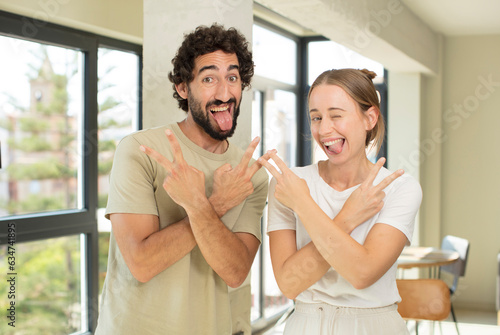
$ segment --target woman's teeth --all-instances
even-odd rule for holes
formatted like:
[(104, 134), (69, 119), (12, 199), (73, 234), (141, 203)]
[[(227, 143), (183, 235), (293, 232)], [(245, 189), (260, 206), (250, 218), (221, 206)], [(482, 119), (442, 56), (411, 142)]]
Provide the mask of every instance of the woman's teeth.
[(334, 144), (342, 141), (342, 139), (336, 139), (336, 140), (325, 142), (324, 143), (325, 146), (330, 146)]

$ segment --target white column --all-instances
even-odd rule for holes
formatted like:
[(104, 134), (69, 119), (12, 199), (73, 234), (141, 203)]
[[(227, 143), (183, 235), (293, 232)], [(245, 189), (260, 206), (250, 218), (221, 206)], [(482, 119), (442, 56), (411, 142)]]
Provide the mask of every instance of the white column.
[[(226, 28), (235, 27), (247, 38), (251, 49), (252, 26), (253, 22), (252, 1), (244, 0), (188, 0), (176, 1), (154, 0), (144, 0), (143, 84), (143, 127), (147, 128), (180, 121), (186, 117), (186, 113), (178, 108), (177, 101), (172, 97), (173, 91), (172, 84), (168, 78), (168, 74), (172, 69), (171, 61), (182, 42), (184, 35), (193, 31), (197, 26), (202, 25), (210, 26), (214, 23), (223, 24)], [(249, 277), (244, 284), (237, 289), (231, 289), (230, 297), (233, 316), (233, 332), (244, 331), (245, 335), (251, 335), (250, 314), (250, 302), (251, 294)], [(251, 132), (252, 96), (250, 90), (245, 90), (241, 106), (241, 110), (236, 131), (231, 141), (242, 148), (246, 148), (250, 142)]]
[[(172, 84), (168, 79), (168, 74), (172, 68), (171, 61), (184, 38), (184, 34), (189, 33), (200, 25), (210, 26), (214, 23), (223, 24), (226, 28), (235, 27), (247, 38), (251, 48), (252, 27), (253, 23), (252, 2), (243, 0), (186, 0), (180, 1), (144, 0), (144, 40), (143, 53), (144, 57), (143, 80), (143, 124), (144, 128), (162, 125), (179, 121), (185, 118), (185, 112), (177, 108), (177, 102), (172, 96), (173, 92)], [(251, 92), (245, 89), (238, 124), (233, 140), (235, 144), (245, 148), (250, 143), (251, 119)]]
[[(420, 177), (420, 162), (421, 158), (420, 145), (420, 121), (421, 99), (421, 74), (415, 73), (401, 73), (389, 72), (388, 85), (389, 98), (388, 99), (388, 132), (387, 136), (388, 146), (388, 168), (393, 171), (402, 168), (409, 174), (419, 181)], [(413, 239), (413, 243), (418, 243), (419, 239), (419, 232), (418, 217), (417, 217)]]

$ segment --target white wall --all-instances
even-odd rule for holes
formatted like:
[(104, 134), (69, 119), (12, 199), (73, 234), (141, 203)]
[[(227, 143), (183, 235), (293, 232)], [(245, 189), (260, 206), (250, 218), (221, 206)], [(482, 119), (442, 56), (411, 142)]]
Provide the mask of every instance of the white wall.
[[(191, 0), (185, 1), (144, 0), (144, 47), (143, 92), (143, 122), (145, 128), (180, 121), (186, 117), (186, 113), (178, 108), (177, 101), (172, 97), (173, 91), (172, 84), (168, 79), (168, 74), (172, 68), (171, 61), (183, 39), (183, 35), (192, 31), (199, 25), (210, 25), (215, 22), (222, 24), (226, 27), (235, 27), (247, 37), (251, 46), (251, 42), (253, 18), (251, 1), (215, 1)], [(251, 130), (251, 105), (252, 97), (249, 90), (245, 90), (241, 106), (241, 111), (238, 121), (238, 126), (232, 140), (238, 146), (246, 148), (250, 142)]]
[[(417, 180), (420, 180), (420, 141), (421, 81), (421, 74), (417, 73), (405, 73), (389, 72), (388, 83), (388, 111), (387, 152), (388, 159), (387, 164), (389, 169), (394, 171), (401, 168), (405, 170), (405, 174), (409, 174)], [(419, 245), (419, 223), (417, 215), (416, 224), (416, 229), (413, 236), (412, 244)]]
[(470, 255), (467, 272), (457, 298), (457, 304), (466, 304), (481, 309), (487, 308), (494, 309), (494, 297), (497, 272), (496, 258), (500, 248), (500, 134), (499, 130), (500, 116), (500, 35), (486, 36), (454, 37), (445, 38), (444, 50), (442, 123), (446, 138), (442, 146), (442, 190), (441, 194), (442, 212), (442, 235), (451, 234), (469, 239), (471, 243)]

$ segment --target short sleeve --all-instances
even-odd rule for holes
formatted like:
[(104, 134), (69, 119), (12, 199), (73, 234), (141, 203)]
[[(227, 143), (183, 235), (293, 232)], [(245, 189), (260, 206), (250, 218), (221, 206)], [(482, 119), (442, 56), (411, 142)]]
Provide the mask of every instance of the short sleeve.
[(287, 229), (296, 230), (296, 220), (294, 212), (289, 208), (285, 206), (276, 199), (275, 196), (276, 179), (272, 178), (269, 186), (268, 205), (268, 222), (267, 233), (278, 230), (282, 230)]
[(108, 198), (108, 202), (105, 215), (109, 220), (109, 215), (115, 213), (149, 214), (158, 215), (158, 211), (155, 200), (154, 169), (148, 156), (139, 149), (140, 143), (135, 139), (133, 135), (129, 135), (120, 141), (115, 153), (113, 164), (110, 176), (110, 188)]
[(268, 184), (269, 182), (268, 175), (262, 167), (254, 176), (254, 191), (245, 201), (241, 212), (232, 230), (234, 232), (243, 232), (252, 234), (260, 241), (262, 240), (261, 219), (266, 202), (268, 191)]
[(380, 213), (377, 222), (386, 224), (395, 227), (404, 233), (409, 241), (411, 241), (413, 235), (415, 220), (418, 211), (422, 200), (422, 191), (418, 182), (413, 178), (409, 176), (403, 176), (393, 182), (393, 187), (387, 192), (387, 196), (384, 200), (384, 206)]

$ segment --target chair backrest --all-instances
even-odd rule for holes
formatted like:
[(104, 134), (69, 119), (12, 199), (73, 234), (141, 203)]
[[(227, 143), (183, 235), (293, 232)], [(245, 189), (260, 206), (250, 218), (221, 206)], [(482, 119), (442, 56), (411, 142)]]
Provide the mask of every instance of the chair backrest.
[(446, 283), (439, 279), (407, 279), (409, 280), (398, 279), (396, 282), (402, 300), (398, 305), (398, 311), (404, 319), (421, 320), (431, 320), (440, 321), (447, 318), (451, 309), (450, 292)]
[(459, 255), (459, 259), (455, 262), (449, 265), (443, 266), (440, 267), (440, 271), (448, 272), (454, 276), (453, 283), (452, 288), (451, 286), (452, 294), (456, 290), (458, 283), (459, 277), (463, 277), (465, 273), (469, 250), (470, 245), (469, 240), (454, 236), (448, 235), (442, 239), (441, 249), (445, 250), (456, 251)]

